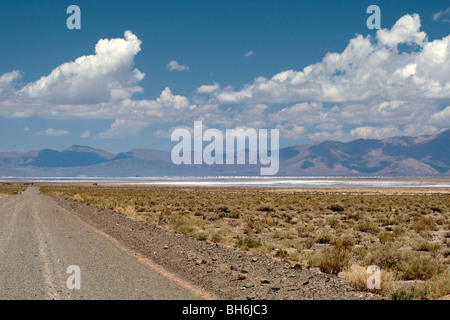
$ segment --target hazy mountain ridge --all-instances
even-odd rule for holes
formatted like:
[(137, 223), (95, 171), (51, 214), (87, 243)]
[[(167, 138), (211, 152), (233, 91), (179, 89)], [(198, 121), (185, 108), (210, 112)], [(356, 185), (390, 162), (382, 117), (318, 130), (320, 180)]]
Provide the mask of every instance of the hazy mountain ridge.
[[(345, 143), (329, 140), (310, 145), (298, 145), (280, 149), (280, 167), (278, 175), (283, 176), (437, 176), (450, 176), (450, 128), (437, 134), (416, 137), (402, 136), (383, 139), (359, 139)], [(171, 160), (170, 152), (148, 149), (135, 149), (115, 155), (103, 150), (76, 145), (62, 151), (48, 149), (26, 152), (0, 152), (0, 176), (31, 177), (43, 177), (47, 176), (62, 177), (87, 176), (105, 177), (186, 176), (259, 175), (259, 165), (174, 165)]]

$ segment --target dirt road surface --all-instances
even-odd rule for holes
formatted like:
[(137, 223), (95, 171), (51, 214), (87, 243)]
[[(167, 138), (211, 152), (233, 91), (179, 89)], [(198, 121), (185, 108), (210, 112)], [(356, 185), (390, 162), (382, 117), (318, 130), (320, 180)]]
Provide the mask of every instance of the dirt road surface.
[(23, 300), (32, 299), (44, 300), (59, 299), (165, 299), (198, 299), (198, 295), (187, 286), (158, 272), (147, 263), (128, 252), (110, 237), (85, 223), (59, 205), (49, 197), (40, 194), (38, 188), (32, 187), (21, 195), (7, 196), (0, 199), (0, 299), (19, 299)]

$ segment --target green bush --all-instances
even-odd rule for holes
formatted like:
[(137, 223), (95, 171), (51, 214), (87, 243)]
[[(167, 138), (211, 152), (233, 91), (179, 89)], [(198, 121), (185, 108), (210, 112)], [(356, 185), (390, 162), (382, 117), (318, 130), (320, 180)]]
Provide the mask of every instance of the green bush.
[(396, 271), (399, 278), (406, 280), (425, 280), (429, 279), (442, 271), (442, 265), (435, 259), (421, 256), (420, 254), (413, 252), (399, 250), (398, 245), (391, 243), (386, 243), (375, 246), (371, 248), (365, 258), (365, 263), (368, 265), (375, 265), (381, 268)]
[(258, 238), (252, 237), (251, 235), (247, 235), (244, 237), (238, 237), (236, 243), (235, 242), (235, 247), (240, 248), (246, 250), (248, 250), (252, 248), (257, 248), (261, 246), (262, 246), (261, 240)]
[(388, 243), (377, 245), (370, 248), (365, 258), (366, 265), (375, 265), (383, 269), (394, 270), (398, 270), (398, 267), (401, 262), (403, 258), (403, 253), (398, 249), (398, 245), (393, 243), (389, 242)]
[(437, 274), (442, 271), (442, 265), (436, 260), (432, 258), (415, 255), (411, 253), (402, 260), (399, 265), (399, 269), (401, 273), (400, 277), (404, 280), (426, 280), (431, 278)]
[(427, 292), (426, 294), (426, 289), (423, 287), (414, 287), (414, 286), (407, 289), (401, 289), (394, 291), (391, 295), (392, 300), (408, 300), (421, 299), (425, 299)]

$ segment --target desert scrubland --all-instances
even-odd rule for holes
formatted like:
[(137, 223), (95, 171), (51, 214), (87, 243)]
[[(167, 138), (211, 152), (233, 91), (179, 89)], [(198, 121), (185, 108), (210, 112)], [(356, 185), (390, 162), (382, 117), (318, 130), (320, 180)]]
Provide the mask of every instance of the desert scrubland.
[(450, 190), (442, 188), (313, 188), (207, 187), (165, 187), (81, 185), (49, 185), (40, 187), (42, 192), (69, 200), (74, 206), (76, 201), (102, 209), (111, 209), (126, 216), (188, 235), (200, 241), (217, 243), (319, 269), (321, 272), (339, 276), (357, 290), (370, 290), (366, 284), (368, 266), (375, 265), (381, 269), (381, 288), (372, 291), (388, 295), (394, 299), (436, 299), (450, 294)]
[(3, 182), (4, 183), (0, 183), (0, 197), (2, 197), (8, 195), (15, 195), (25, 191), (30, 184), (19, 184), (15, 183)]

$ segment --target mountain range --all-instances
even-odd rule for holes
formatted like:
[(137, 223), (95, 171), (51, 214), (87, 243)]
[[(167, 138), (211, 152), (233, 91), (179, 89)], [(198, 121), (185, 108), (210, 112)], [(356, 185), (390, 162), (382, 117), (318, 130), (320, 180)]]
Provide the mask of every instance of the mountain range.
[[(450, 128), (437, 134), (413, 137), (409, 136), (397, 136), (379, 140), (373, 139), (360, 139), (348, 142), (328, 141), (308, 145), (298, 145), (279, 149), (280, 166), (277, 176), (341, 176), (356, 177), (360, 176), (395, 177), (450, 176)], [(62, 151), (49, 149), (25, 152), (0, 152), (0, 177), (77, 177), (81, 176), (98, 177), (117, 177), (206, 176), (255, 176), (260, 174), (260, 165), (176, 165), (172, 163), (170, 152), (150, 149), (137, 149), (117, 154), (84, 146), (74, 146)]]

